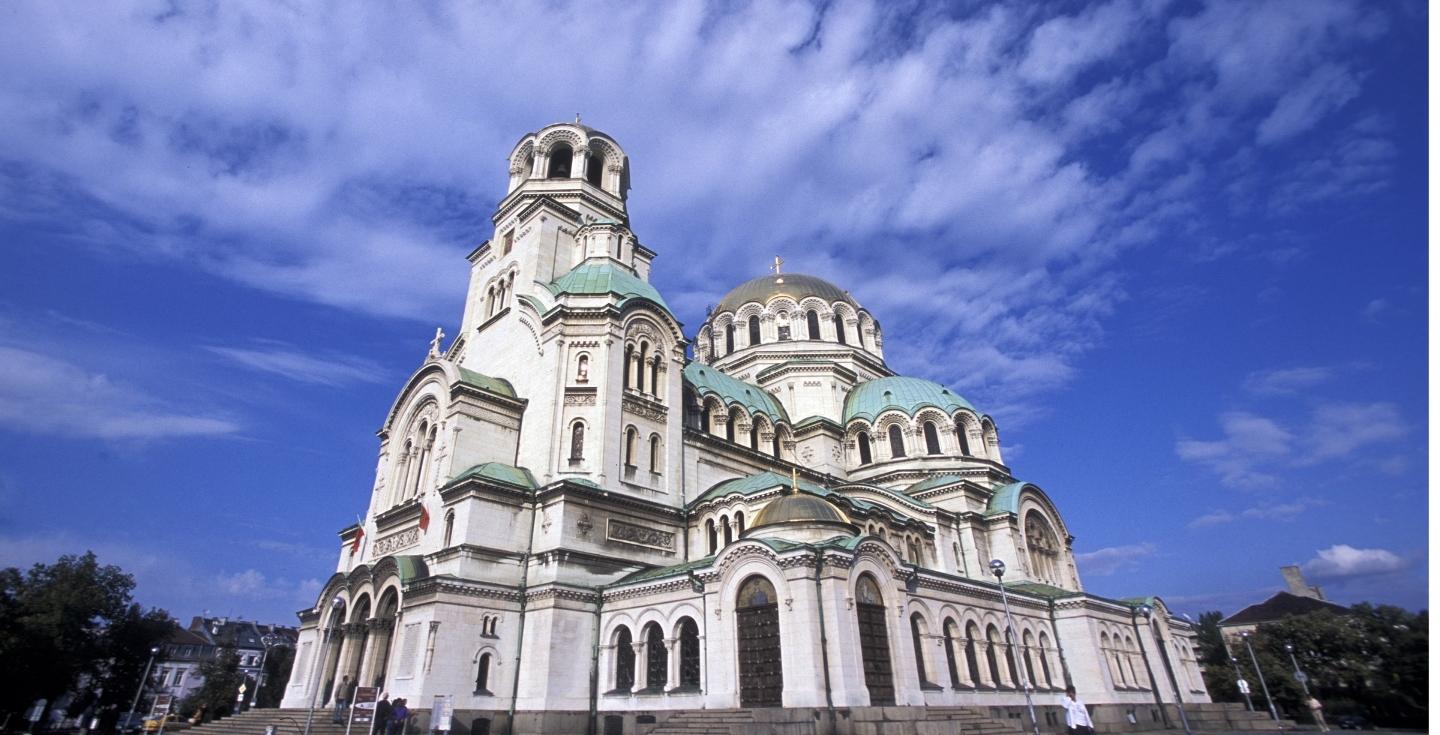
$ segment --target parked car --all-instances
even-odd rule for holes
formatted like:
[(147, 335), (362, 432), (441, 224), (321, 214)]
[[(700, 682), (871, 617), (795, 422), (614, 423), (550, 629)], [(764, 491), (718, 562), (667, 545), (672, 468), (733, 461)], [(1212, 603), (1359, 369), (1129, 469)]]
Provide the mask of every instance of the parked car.
[(1374, 730), (1375, 726), (1362, 715), (1353, 714), (1339, 716), (1335, 720), (1336, 726), (1342, 729), (1361, 730)]
[[(158, 719), (146, 719), (144, 723), (144, 731), (148, 733), (159, 732), (161, 721)], [(171, 712), (165, 716), (165, 722), (167, 726), (180, 721), (180, 717), (178, 713)]]

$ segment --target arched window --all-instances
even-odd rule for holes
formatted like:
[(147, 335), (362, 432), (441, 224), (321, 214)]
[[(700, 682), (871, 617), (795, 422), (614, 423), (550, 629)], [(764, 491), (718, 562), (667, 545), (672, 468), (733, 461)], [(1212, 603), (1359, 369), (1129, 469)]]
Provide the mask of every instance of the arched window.
[(1052, 584), (1060, 583), (1058, 571), (1060, 550), (1057, 536), (1044, 516), (1037, 510), (1032, 510), (1026, 513), (1024, 527), (1027, 546), (1029, 552), (1031, 571), (1041, 581)]
[(726, 424), (726, 432), (725, 439), (730, 442), (735, 442), (736, 420), (735, 416), (733, 413), (728, 416)]
[(737, 537), (743, 536), (745, 525), (745, 519), (743, 511), (737, 511), (735, 518), (735, 525)]
[(888, 435), (891, 457), (894, 458), (901, 458), (906, 456), (902, 434), (900, 426), (892, 424), (888, 430)]
[(841, 345), (848, 344), (845, 332), (843, 319), (838, 312), (833, 316), (834, 325), (838, 341)]
[(445, 517), (442, 548), (447, 548), (452, 544), (455, 516), (454, 510), (447, 512)]
[(725, 328), (725, 344), (726, 354), (734, 353), (734, 329), (733, 324), (727, 324)]
[(708, 544), (708, 554), (714, 554), (717, 550), (717, 532), (714, 518), (707, 519), (705, 525)]
[(868, 433), (862, 431), (857, 436), (857, 442), (859, 453), (859, 460), (861, 465), (868, 465), (873, 461), (870, 443), (870, 438)]
[(1025, 631), (1022, 637), (1022, 656), (1027, 683), (1033, 686), (1038, 681), (1036, 677), (1033, 657), (1032, 652), (1035, 647), (1035, 640), (1033, 634), (1029, 631)]
[(615, 690), (620, 691), (628, 691), (634, 688), (635, 661), (631, 634), (627, 627), (621, 626), (617, 632), (615, 646)]
[(627, 344), (625, 348), (624, 357), (624, 363), (622, 381), (622, 388), (627, 389), (631, 386), (631, 369), (633, 357), (633, 347)]
[(569, 460), (572, 462), (578, 462), (583, 459), (584, 439), (584, 424), (578, 421), (572, 425), (571, 434), (571, 440)]
[(575, 380), (576, 383), (588, 383), (589, 359), (588, 355), (582, 354), (577, 358), (577, 366)]
[(645, 392), (645, 368), (647, 360), (647, 355), (649, 346), (647, 342), (642, 341), (639, 346), (638, 357), (636, 368), (635, 384), (636, 390), (642, 393)]
[(646, 656), (646, 691), (660, 691), (664, 689), (668, 677), (667, 662), (667, 652), (664, 642), (664, 635), (657, 623), (650, 623), (646, 628), (645, 640)]
[(778, 431), (772, 436), (771, 445), (771, 453), (773, 457), (780, 458), (781, 444)]
[(758, 451), (759, 443), (759, 435), (760, 429), (757, 422), (752, 421), (749, 432), (749, 446), (752, 451)]
[(652, 434), (649, 443), (649, 471), (652, 473), (658, 473), (660, 464), (660, 438), (658, 434)]
[(624, 463), (627, 468), (633, 469), (635, 466), (635, 457), (638, 433), (634, 427), (631, 427), (626, 430), (624, 449)]
[(760, 318), (753, 314), (748, 321), (748, 337), (750, 346), (761, 344)]
[(658, 399), (660, 397), (659, 380), (659, 375), (660, 359), (658, 354), (651, 360), (650, 369), (650, 377), (651, 395)]
[(1046, 633), (1042, 631), (1039, 637), (1039, 659), (1045, 684), (1053, 689), (1054, 685), (1052, 674), (1049, 666), (1048, 651), (1050, 648), (1050, 642)]
[(913, 650), (919, 682), (922, 687), (932, 686), (926, 668), (924, 653), (923, 630), (924, 625), (922, 617), (918, 612), (912, 614), (910, 618)]
[(971, 453), (967, 436), (969, 435), (966, 428), (963, 423), (957, 423), (955, 432), (960, 446), (962, 456), (971, 456)]
[(491, 665), (492, 656), (489, 652), (480, 655), (477, 666), (475, 689), (475, 694), (489, 695), (488, 682)]
[(495, 311), (495, 292), (493, 286), (487, 290), (485, 305), (485, 315), (487, 319), (493, 315)]
[(947, 619), (942, 623), (943, 642), (950, 685), (953, 690), (961, 687), (961, 682), (957, 665), (955, 647), (956, 643), (955, 639), (958, 632), (956, 624), (953, 619)]
[(967, 669), (972, 682), (979, 686), (982, 682), (979, 664), (978, 651), (980, 632), (976, 624), (972, 622), (967, 626), (965, 648)]
[(931, 421), (926, 421), (923, 425), (923, 430), (927, 453), (931, 455), (937, 455), (941, 453), (941, 449), (935, 424)]
[(602, 187), (602, 180), (604, 164), (604, 159), (593, 153), (587, 153), (586, 158), (586, 180), (591, 184), (597, 187)]
[(987, 636), (986, 657), (990, 679), (997, 688), (1002, 688), (1006, 680), (1002, 679), (997, 650), (1002, 646), (998, 632), (992, 624), (987, 630)]
[(817, 340), (821, 339), (818, 313), (813, 309), (806, 312), (807, 338), (811, 340)]
[(689, 617), (685, 617), (680, 621), (678, 633), (680, 658), (679, 663), (679, 683), (682, 688), (698, 688), (700, 684), (700, 649), (698, 637), (698, 627), (695, 621)]
[(716, 350), (716, 344), (713, 332), (712, 330), (707, 335), (710, 357), (713, 360), (719, 357), (719, 355)]
[(724, 544), (726, 546), (730, 545), (733, 541), (732, 528), (730, 520), (728, 516), (722, 516), (720, 525)]
[(550, 149), (547, 178), (570, 178), (573, 161), (573, 150), (568, 144), (560, 143), (555, 145)]

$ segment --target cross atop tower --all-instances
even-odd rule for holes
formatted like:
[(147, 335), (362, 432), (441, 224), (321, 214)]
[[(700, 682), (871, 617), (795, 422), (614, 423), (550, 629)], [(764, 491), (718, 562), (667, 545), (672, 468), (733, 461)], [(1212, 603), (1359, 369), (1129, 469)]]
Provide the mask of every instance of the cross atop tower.
[(770, 268), (776, 275), (781, 275), (781, 268), (784, 262), (782, 258), (777, 255), (774, 259)]

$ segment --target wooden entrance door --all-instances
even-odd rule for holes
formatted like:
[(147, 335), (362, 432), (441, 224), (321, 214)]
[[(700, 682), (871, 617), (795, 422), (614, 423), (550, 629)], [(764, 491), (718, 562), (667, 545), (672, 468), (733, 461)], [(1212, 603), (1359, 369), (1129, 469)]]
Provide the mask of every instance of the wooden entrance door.
[(773, 588), (763, 577), (755, 576), (742, 583), (738, 596), (736, 613), (737, 648), (740, 690), (740, 703), (742, 707), (773, 707), (782, 705), (783, 679), (779, 627), (778, 605)]
[(863, 671), (872, 706), (894, 705), (895, 701), (893, 675), (888, 644), (888, 633), (886, 623), (886, 609), (874, 579), (868, 573), (860, 576), (857, 586), (857, 614)]

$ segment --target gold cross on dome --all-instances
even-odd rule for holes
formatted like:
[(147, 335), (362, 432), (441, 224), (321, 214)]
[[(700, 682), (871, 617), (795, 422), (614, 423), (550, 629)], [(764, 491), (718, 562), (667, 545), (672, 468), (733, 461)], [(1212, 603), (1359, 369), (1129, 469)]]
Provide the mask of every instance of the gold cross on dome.
[(777, 255), (774, 259), (770, 269), (777, 275), (781, 275), (781, 268), (784, 262), (782, 258)]

